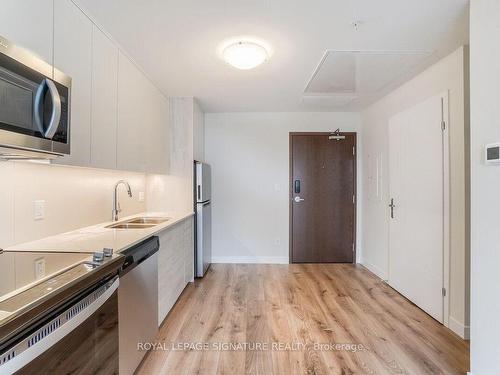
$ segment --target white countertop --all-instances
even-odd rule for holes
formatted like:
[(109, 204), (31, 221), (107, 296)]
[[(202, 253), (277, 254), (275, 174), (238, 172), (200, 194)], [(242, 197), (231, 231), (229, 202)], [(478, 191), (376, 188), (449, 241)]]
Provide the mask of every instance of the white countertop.
[(148, 213), (139, 213), (129, 216), (121, 218), (118, 222), (120, 222), (137, 217), (166, 217), (171, 218), (167, 221), (149, 228), (117, 229), (105, 228), (114, 222), (107, 222), (56, 235), (33, 241), (12, 246), (4, 249), (10, 251), (21, 251), (36, 252), (40, 251), (49, 252), (79, 252), (90, 253), (107, 248), (112, 248), (116, 254), (160, 232), (193, 215), (193, 212), (181, 214), (161, 213), (146, 212)]

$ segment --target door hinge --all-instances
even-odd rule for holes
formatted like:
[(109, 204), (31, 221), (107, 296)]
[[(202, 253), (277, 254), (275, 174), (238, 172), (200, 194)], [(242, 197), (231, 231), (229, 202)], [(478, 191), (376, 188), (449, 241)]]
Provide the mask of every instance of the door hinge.
[(442, 296), (445, 297), (446, 295), (446, 290), (443, 286), (442, 291)]
[(352, 252), (355, 253), (355, 245), (353, 242), (352, 247)]
[(445, 117), (444, 113), (445, 109), (444, 105), (445, 105), (443, 96), (442, 98), (441, 96), (441, 128), (443, 132), (444, 132), (446, 128)]
[(353, 195), (352, 198), (352, 203), (355, 204), (355, 195)]
[(353, 146), (353, 155), (355, 155), (355, 146)]

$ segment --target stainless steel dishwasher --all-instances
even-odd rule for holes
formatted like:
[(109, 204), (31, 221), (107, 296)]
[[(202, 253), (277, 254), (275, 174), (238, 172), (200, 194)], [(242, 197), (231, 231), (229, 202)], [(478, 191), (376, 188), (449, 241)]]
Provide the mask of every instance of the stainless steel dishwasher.
[(146, 353), (138, 345), (142, 343), (153, 342), (158, 332), (158, 282), (157, 253), (159, 249), (159, 240), (156, 236), (148, 239), (121, 253), (126, 257), (120, 273), (120, 286), (118, 292), (119, 329), (119, 375), (133, 374)]

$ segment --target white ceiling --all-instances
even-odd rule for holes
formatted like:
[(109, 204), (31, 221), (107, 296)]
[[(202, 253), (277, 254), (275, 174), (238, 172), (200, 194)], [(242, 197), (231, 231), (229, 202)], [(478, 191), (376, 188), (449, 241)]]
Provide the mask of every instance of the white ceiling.
[(335, 107), (354, 108), (359, 108), (374, 100), (396, 84), (415, 73), (420, 68), (426, 65), (427, 60), (431, 58), (432, 53), (423, 51), (416, 52), (372, 51), (328, 51), (308, 83), (304, 92), (304, 99), (316, 101), (312, 104), (318, 105), (321, 101), (328, 103), (333, 99), (338, 101), (343, 100), (344, 104), (338, 103)]
[[(176, 0), (77, 0), (123, 47), (165, 94), (171, 96), (196, 96), (206, 112), (261, 111), (321, 111), (358, 109), (375, 100), (462, 44), (468, 44), (468, 0)], [(352, 96), (345, 98), (304, 95), (305, 88), (328, 50), (355, 51), (432, 52), (431, 56), (397, 77), (382, 89), (361, 100)], [(273, 47), (272, 56), (265, 64), (251, 71), (240, 71), (221, 61), (217, 50), (225, 40), (239, 36), (251, 36), (265, 40)], [(352, 25), (352, 21), (361, 21), (357, 31)], [(373, 66), (371, 70), (383, 69), (383, 63)], [(342, 77), (335, 76), (337, 81), (342, 81)]]

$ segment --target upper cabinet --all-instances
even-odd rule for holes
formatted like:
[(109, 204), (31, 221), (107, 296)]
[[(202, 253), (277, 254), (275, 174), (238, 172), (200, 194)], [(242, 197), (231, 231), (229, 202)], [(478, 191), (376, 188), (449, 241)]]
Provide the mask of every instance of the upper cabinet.
[(85, 166), (90, 165), (91, 141), (91, 101), (92, 85), (91, 81), (92, 73), (92, 22), (69, 0), (54, 0), (54, 73), (57, 77), (58, 70), (72, 77), (71, 96), (71, 126), (70, 130), (71, 144), (70, 155), (55, 159), (55, 163)]
[(53, 0), (0, 0), (0, 34), (14, 43), (32, 51), (37, 54), (44, 60), (50, 64), (53, 64), (53, 15), (54, 7)]
[(202, 162), (205, 161), (204, 142), (205, 137), (204, 122), (204, 113), (202, 109), (197, 100), (193, 98), (193, 154), (194, 160)]
[(117, 101), (118, 79), (118, 49), (106, 35), (94, 25), (93, 32), (93, 50), (92, 73), (92, 92), (91, 155), (91, 166), (101, 168), (109, 168), (113, 169), (117, 167)]
[(117, 165), (118, 169), (128, 170), (142, 172), (146, 172), (147, 155), (146, 157), (147, 147), (146, 142), (149, 131), (148, 127), (149, 115), (147, 109), (149, 105), (148, 100), (148, 84), (147, 80), (141, 72), (122, 52), (119, 53), (118, 76), (118, 123), (119, 125), (117, 135)]
[(0, 0), (0, 35), (38, 54), (49, 63), (47, 67), (48, 75), (64, 73), (72, 78), (71, 95), (71, 125), (70, 129), (71, 145), (70, 155), (55, 159), (54, 163), (103, 168), (118, 169), (167, 175), (169, 168), (169, 102), (164, 96), (124, 53), (70, 0)]
[(147, 126), (148, 132), (146, 142), (147, 146), (146, 163), (146, 169), (148, 173), (163, 174), (169, 174), (170, 152), (168, 145), (170, 141), (169, 126), (169, 102), (154, 86), (150, 84), (150, 95), (151, 101), (149, 105), (150, 116), (150, 121)]
[(169, 157), (169, 145), (168, 122), (169, 118), (168, 101), (160, 92), (145, 76), (121, 51), (119, 55), (118, 78), (118, 114), (117, 149), (117, 169), (163, 174), (168, 173)]

